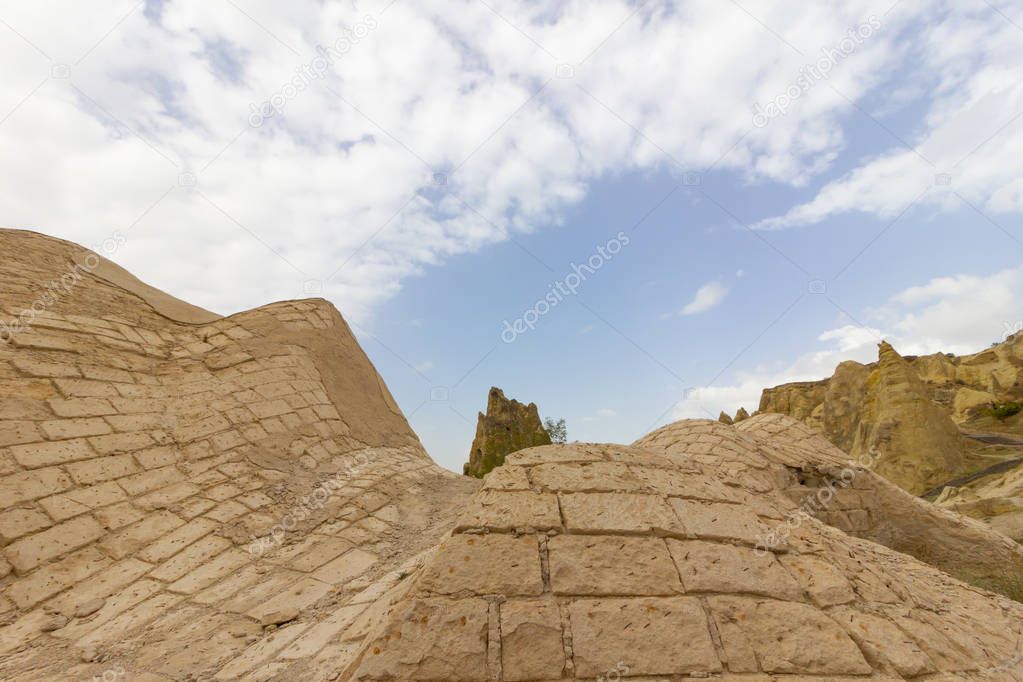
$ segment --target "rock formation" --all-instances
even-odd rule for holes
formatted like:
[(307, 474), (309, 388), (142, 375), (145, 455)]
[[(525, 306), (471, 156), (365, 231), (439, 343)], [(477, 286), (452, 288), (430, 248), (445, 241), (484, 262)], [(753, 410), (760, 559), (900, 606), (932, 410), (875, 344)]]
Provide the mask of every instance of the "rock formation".
[(535, 403), (525, 405), (515, 400), (509, 400), (499, 388), (493, 387), (489, 393), (486, 413), (479, 413), (476, 433), (471, 449), (469, 460), (464, 466), (463, 471), (465, 475), (481, 478), (504, 462), (507, 455), (526, 448), (551, 444), (551, 437), (544, 428)]
[[(686, 421), (666, 427), (629, 446), (586, 444), (538, 447), (514, 453), (494, 472), (433, 557), (397, 597), (381, 628), (363, 644), (351, 680), (589, 680), (625, 676), (648, 680), (707, 678), (735, 680), (1010, 680), (1023, 673), (1023, 605), (973, 589), (920, 561), (803, 515), (786, 489), (791, 467), (814, 461), (842, 465), (846, 457), (790, 419), (768, 414), (731, 427), (710, 421)], [(1006, 559), (1020, 567), (1021, 549), (982, 526), (965, 523), (987, 560)], [(894, 493), (909, 497), (875, 476), (868, 485), (888, 486)], [(854, 491), (859, 474), (873, 475), (858, 468), (849, 484)], [(937, 516), (936, 525), (957, 516)]]
[(477, 485), (437, 467), (427, 456), (382, 381), (336, 310), (323, 300), (279, 303), (223, 318), (168, 297), (77, 246), (31, 233), (0, 230), (0, 306), (7, 331), (0, 346), (0, 678), (7, 682), (92, 679), (120, 669), (131, 680), (240, 679), (248, 673), (323, 681), (348, 664), (348, 650), (331, 642), (351, 624), (366, 628), (380, 597), (440, 539)]
[[(442, 470), (430, 460), (340, 315), (324, 300), (285, 302), (222, 318), (166, 296), (71, 244), (24, 232), (0, 231), (0, 310), (17, 325), (0, 343), (0, 678), (7, 682), (108, 679), (154, 682), (185, 680), (288, 682), (434, 680), (490, 681), (708, 678), (749, 682), (832, 680), (1015, 680), (1023, 677), (1023, 604), (963, 583), (1021, 571), (1021, 549), (978, 523), (928, 506), (860, 467), (800, 423), (782, 415), (759, 415), (732, 427), (711, 421), (679, 421), (628, 446), (601, 444), (550, 445), (517, 451), (480, 482)], [(50, 284), (77, 272), (56, 297)], [(992, 579), (987, 585), (1008, 593), (1012, 585)]]
[(946, 354), (901, 358), (889, 344), (882, 344), (878, 363), (866, 365), (855, 362), (842, 362), (829, 380), (788, 384), (763, 391), (760, 411), (789, 415), (807, 424), (841, 449), (859, 457), (868, 457), (877, 471), (913, 493), (925, 495), (939, 505), (982, 520), (1018, 541), (1023, 539), (1023, 412), (1013, 415), (1014, 405), (1023, 400), (1023, 335), (1018, 334), (978, 354), (962, 357)]

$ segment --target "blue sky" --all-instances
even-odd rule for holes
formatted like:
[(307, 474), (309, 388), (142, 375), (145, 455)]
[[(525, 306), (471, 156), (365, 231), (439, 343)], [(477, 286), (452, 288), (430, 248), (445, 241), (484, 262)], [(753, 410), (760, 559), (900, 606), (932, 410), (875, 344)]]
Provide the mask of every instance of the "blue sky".
[[(662, 422), (754, 407), (764, 386), (825, 376), (843, 359), (871, 360), (882, 337), (906, 353), (976, 351), (1022, 325), (1023, 267), (1023, 13), (999, 0), (852, 0), (806, 4), (783, 0), (581, 0), (521, 3), (510, 0), (362, 0), (279, 4), (267, 0), (59, 3), (0, 2), (0, 158), (8, 165), (0, 192), (0, 224), (33, 229), (94, 247), (119, 232), (124, 245), (108, 256), (172, 294), (227, 315), (279, 299), (324, 296), (343, 312), (436, 460), (458, 471), (491, 384), (567, 420), (571, 438), (628, 442)], [(510, 344), (501, 333), (592, 257), (601, 267)]]
[[(801, 357), (836, 346), (817, 337), (826, 330), (877, 323), (871, 312), (899, 292), (953, 273), (983, 276), (1020, 266), (1023, 250), (1021, 220), (1000, 221), (1012, 238), (967, 209), (945, 213), (916, 210), (888, 228), (891, 221), (853, 215), (817, 228), (753, 235), (701, 194), (681, 188), (632, 231), (632, 243), (580, 287), (579, 293), (540, 319), (537, 328), (509, 344), (502, 341), (503, 322), (521, 316), (557, 281), (620, 229), (628, 231), (676, 185), (678, 178), (667, 173), (623, 177), (600, 183), (561, 227), (455, 259), (416, 278), (380, 309), (371, 326), (358, 328), (358, 336), (433, 456), (452, 469), (463, 462), (490, 385), (502, 386), (510, 396), (537, 403), (543, 416), (566, 417), (570, 439), (625, 443), (678, 416), (716, 417), (720, 410), (755, 409), (759, 392), (734, 390), (719, 398), (685, 401), (686, 392), (708, 386), (734, 387), (743, 371), (765, 377), (761, 388), (786, 379), (822, 378), (842, 359), (870, 360), (883, 333), (868, 333), (865, 342), (811, 364), (807, 375), (787, 373)], [(731, 179), (720, 177), (702, 187), (738, 217), (758, 206), (752, 195), (729, 193)], [(720, 305), (699, 315), (679, 314), (701, 286), (715, 280), (730, 290)], [(976, 351), (1005, 336), (1005, 321), (996, 315), (975, 330), (976, 342), (954, 340)], [(826, 281), (826, 295), (809, 293), (812, 280)], [(944, 350), (940, 343), (920, 351)]]

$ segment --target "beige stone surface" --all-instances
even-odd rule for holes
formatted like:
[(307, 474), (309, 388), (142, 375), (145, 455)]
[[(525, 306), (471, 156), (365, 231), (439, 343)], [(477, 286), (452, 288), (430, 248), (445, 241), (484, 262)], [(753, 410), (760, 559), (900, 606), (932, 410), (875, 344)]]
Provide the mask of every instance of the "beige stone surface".
[(630, 671), (630, 675), (668, 675), (684, 673), (708, 673), (722, 670), (710, 634), (707, 616), (698, 600), (690, 597), (629, 599), (577, 600), (570, 607), (576, 672), (578, 677), (596, 677), (615, 669), (622, 662)]
[[(960, 582), (953, 574), (1023, 568), (1020, 548), (977, 522), (927, 506), (868, 471), (843, 478), (848, 456), (790, 417), (761, 414), (733, 425), (695, 419), (661, 428), (632, 445), (584, 444), (538, 447), (516, 453), (482, 483), (443, 471), (429, 459), (339, 313), (324, 301), (289, 301), (226, 317), (185, 324), (150, 292), (83, 272), (73, 291), (47, 304), (31, 325), (0, 344), (0, 678), (9, 682), (101, 678), (110, 669), (144, 682), (197, 681), (501, 680), (690, 679), (772, 682), (843, 680), (997, 680), (1020, 674), (1023, 605)], [(15, 318), (79, 261), (80, 247), (28, 233), (0, 230), (0, 313)], [(979, 382), (989, 369), (1007, 386), (997, 353), (953, 371)], [(928, 380), (949, 374), (943, 360), (906, 359)], [(807, 419), (849, 420), (849, 414), (811, 412)]]
[(556, 594), (575, 595), (664, 595), (681, 594), (682, 587), (677, 570), (663, 539), (650, 537), (615, 537), (576, 535), (559, 535), (551, 538), (548, 543), (551, 590)]
[(388, 679), (474, 681), (487, 679), (487, 654), (489, 623), (489, 610), (485, 601), (478, 599), (456, 600), (437, 599), (412, 601), (368, 647), (360, 665), (353, 675), (353, 680)]
[(702, 541), (681, 541), (669, 539), (667, 543), (678, 570), (686, 593), (737, 593), (763, 595), (786, 600), (801, 600), (803, 592), (792, 576), (771, 552), (759, 552), (750, 548)]
[(661, 496), (646, 494), (622, 493), (565, 493), (558, 496), (568, 530), (586, 533), (649, 533), (655, 530), (673, 533), (684, 533), (684, 527)]
[(566, 662), (561, 614), (557, 603), (550, 600), (534, 600), (530, 601), (507, 601), (500, 606), (501, 659), (502, 677), (506, 682), (524, 682), (528, 680), (549, 680), (562, 678)]
[(808, 605), (788, 602), (737, 597), (711, 597), (708, 602), (716, 618), (735, 625), (745, 637), (747, 645), (754, 654), (762, 670), (769, 673), (805, 673), (821, 675), (856, 675), (869, 674), (872, 669), (855, 643), (829, 616)]
[(459, 535), (451, 538), (441, 545), (438, 556), (419, 581), (418, 588), (428, 594), (458, 595), (462, 593), (516, 596), (539, 596), (543, 591), (540, 552), (537, 537), (532, 535), (516, 536), (494, 534), (490, 535)]

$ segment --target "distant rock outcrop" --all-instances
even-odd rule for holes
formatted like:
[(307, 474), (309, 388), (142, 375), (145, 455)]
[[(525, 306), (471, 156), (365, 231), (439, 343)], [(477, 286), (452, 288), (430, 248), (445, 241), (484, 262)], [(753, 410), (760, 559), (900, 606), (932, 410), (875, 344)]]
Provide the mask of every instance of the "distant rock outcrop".
[(950, 414), (932, 399), (930, 391), (913, 366), (888, 343), (882, 342), (879, 349), (879, 362), (869, 366), (851, 362), (841, 364), (832, 379), (820, 382), (792, 384), (764, 391), (760, 412), (788, 414), (802, 421), (823, 434), (837, 446), (863, 461), (870, 461), (873, 470), (910, 492), (920, 494), (963, 473), (965, 468), (963, 440)]
[(486, 414), (479, 413), (476, 435), (471, 448), (469, 462), (464, 465), (463, 474), (480, 478), (504, 463), (505, 457), (512, 452), (532, 447), (552, 444), (550, 436), (543, 426), (536, 405), (532, 403), (525, 405), (515, 400), (506, 398), (501, 389), (494, 387), (489, 392)]
[[(1018, 515), (1021, 505), (1015, 500), (1010, 504), (977, 504), (985, 495), (978, 495), (976, 488), (1001, 489), (1001, 485), (991, 486), (993, 475), (1002, 478), (1011, 467), (993, 466), (1023, 457), (1023, 421), (1005, 410), (1023, 397), (1023, 334), (969, 357), (946, 354), (901, 357), (889, 343), (881, 343), (878, 362), (867, 365), (855, 362), (841, 363), (831, 379), (790, 384), (764, 390), (759, 412), (786, 414), (800, 420), (861, 461), (870, 461), (874, 470), (910, 492), (935, 496), (948, 484), (962, 485), (964, 476), (975, 492), (941, 496), (939, 503), (989, 521), (1006, 508)], [(992, 472), (974, 480), (969, 476), (990, 468)], [(1016, 523), (1014, 529), (1023, 532), (1023, 525)]]

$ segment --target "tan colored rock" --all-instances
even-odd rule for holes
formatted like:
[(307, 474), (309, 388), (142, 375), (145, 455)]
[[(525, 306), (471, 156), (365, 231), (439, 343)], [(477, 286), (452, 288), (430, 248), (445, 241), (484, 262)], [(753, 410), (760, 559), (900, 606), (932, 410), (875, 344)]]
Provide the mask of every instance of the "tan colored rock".
[(853, 602), (856, 597), (849, 582), (843, 574), (830, 563), (823, 559), (810, 555), (782, 555), (778, 558), (799, 583), (804, 591), (818, 607), (824, 608)]
[[(1015, 539), (1023, 540), (1023, 520), (1016, 505), (1001, 500), (1023, 502), (1023, 488), (1004, 485), (1017, 467), (1012, 464), (1023, 457), (1023, 416), (995, 418), (992, 406), (1023, 402), (1023, 377), (1020, 360), (1023, 356), (1023, 335), (1019, 334), (969, 357), (946, 354), (900, 358), (888, 344), (882, 344), (879, 363), (864, 365), (850, 361), (840, 364), (831, 378), (764, 389), (759, 411), (791, 415), (827, 437), (833, 443), (913, 493), (938, 498), (942, 486), (967, 487), (955, 500), (943, 498), (941, 505), (984, 520)], [(1007, 467), (994, 467), (986, 477), (983, 470), (1001, 462), (1009, 463)], [(977, 472), (979, 477), (965, 478)]]
[[(1017, 661), (1023, 606), (956, 580), (1023, 568), (1023, 550), (977, 522), (928, 506), (869, 471), (856, 468), (846, 477), (849, 456), (791, 418), (765, 413), (732, 426), (708, 420), (679, 421), (632, 444), (548, 445), (515, 452), (482, 483), (443, 471), (429, 459), (337, 311), (324, 301), (288, 301), (234, 315), (182, 323), (175, 315), (192, 314), (135, 285), (82, 272), (76, 288), (42, 310), (25, 339), (0, 345), (0, 424), (0, 494), (0, 633), (0, 677), (7, 679), (91, 679), (118, 665), (138, 680), (499, 680), (688, 679), (712, 676), (727, 680), (1002, 679)], [(31, 305), (44, 285), (81, 261), (76, 246), (36, 235), (0, 230), (0, 312), (13, 315)], [(911, 358), (934, 404), (948, 408), (959, 380), (1002, 399), (1015, 383), (1008, 358), (1023, 363), (1016, 342), (974, 358)], [(850, 401), (812, 408), (808, 420), (840, 422), (856, 438)], [(849, 365), (850, 382), (863, 373)]]
[(557, 603), (548, 600), (538, 601), (508, 601), (500, 606), (501, 626), (501, 655), (503, 679), (508, 682), (524, 682), (528, 680), (561, 679), (566, 662), (561, 615)]
[(470, 535), (458, 535), (446, 541), (441, 547), (440, 555), (420, 580), (419, 589), (428, 595), (473, 595), (500, 594), (510, 596), (538, 596), (544, 591), (538, 538), (528, 535), (517, 537), (507, 535), (493, 534), (480, 536)]
[(558, 496), (567, 529), (573, 531), (587, 533), (639, 532), (646, 533), (657, 531), (672, 533), (683, 533), (685, 528), (662, 497), (648, 494), (616, 493), (566, 493)]
[(697, 599), (688, 597), (665, 598), (576, 600), (570, 606), (576, 676), (580, 678), (594, 678), (615, 670), (623, 663), (631, 675), (673, 675), (691, 673), (710, 673), (722, 670), (709, 631), (707, 617)]
[(717, 618), (735, 625), (744, 635), (762, 670), (769, 673), (785, 673), (825, 675), (868, 675), (872, 669), (856, 645), (832, 619), (812, 607), (798, 603), (735, 597), (710, 597), (709, 601), (711, 609)]
[(704, 539), (739, 541), (753, 546), (762, 545), (770, 531), (748, 507), (736, 505), (680, 499), (671, 499), (670, 503), (689, 534), (694, 537)]
[(487, 679), (487, 667), (488, 607), (485, 601), (478, 599), (451, 601), (444, 599), (418, 600), (409, 603), (378, 637), (369, 644), (359, 667), (352, 676), (353, 680), (385, 679), (475, 681)]
[(890, 672), (906, 677), (914, 677), (935, 672), (935, 666), (925, 653), (918, 647), (911, 637), (888, 619), (850, 609), (843, 609), (832, 614), (833, 618), (839, 622), (859, 645), (869, 658), (882, 662), (889, 668)]
[(557, 498), (555, 494), (519, 491), (497, 491), (487, 490), (471, 503), (458, 522), (458, 529), (483, 528), (495, 531), (505, 531), (517, 529), (530, 529), (545, 530), (561, 527), (561, 521)]
[(741, 593), (767, 596), (779, 599), (797, 601), (802, 599), (802, 590), (790, 574), (771, 552), (759, 552), (748, 548), (702, 541), (681, 541), (669, 539), (667, 543), (681, 576), (682, 584), (687, 594), (702, 593)]
[(555, 594), (594, 596), (634, 594), (644, 596), (681, 594), (683, 590), (676, 567), (663, 539), (624, 537), (612, 538), (587, 536), (564, 535), (551, 538), (548, 543), (551, 589)]

